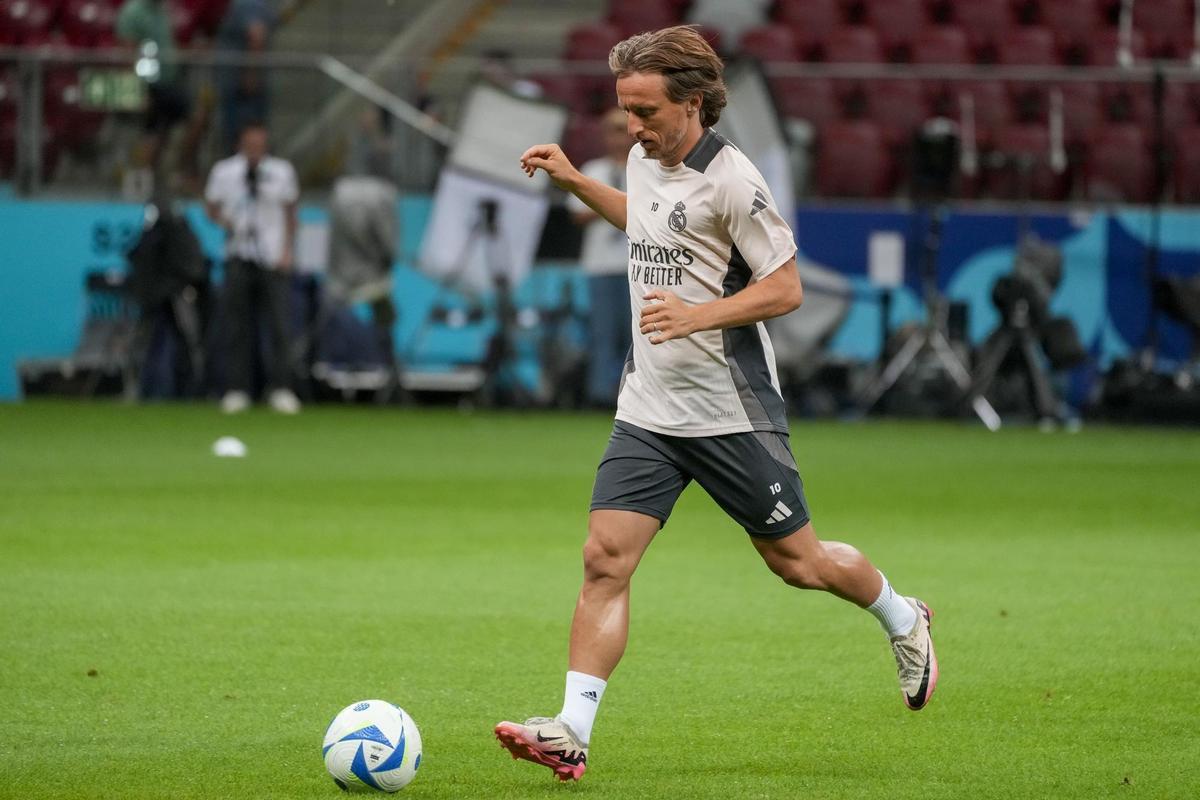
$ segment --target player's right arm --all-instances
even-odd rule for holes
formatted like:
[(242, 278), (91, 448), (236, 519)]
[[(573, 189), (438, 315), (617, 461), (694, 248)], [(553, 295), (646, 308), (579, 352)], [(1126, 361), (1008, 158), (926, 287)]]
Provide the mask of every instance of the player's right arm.
[(627, 211), (625, 193), (584, 174), (574, 167), (557, 144), (544, 144), (531, 147), (521, 156), (520, 165), (531, 178), (539, 167), (547, 173), (556, 186), (572, 193), (607, 221), (622, 231), (626, 229)]

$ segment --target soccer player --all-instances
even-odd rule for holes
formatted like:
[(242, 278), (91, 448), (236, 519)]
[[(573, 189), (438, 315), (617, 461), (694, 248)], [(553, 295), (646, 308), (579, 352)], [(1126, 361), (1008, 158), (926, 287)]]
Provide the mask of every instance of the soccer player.
[(539, 168), (629, 237), (629, 284), (636, 335), (621, 380), (615, 425), (595, 478), (584, 557), (584, 578), (572, 621), (564, 705), (559, 715), (497, 724), (494, 734), (513, 755), (548, 767), (562, 780), (576, 780), (584, 774), (594, 719), (608, 680), (627, 646), (630, 576), (686, 485), (693, 479), (742, 527), (769, 568), (792, 587), (824, 590), (866, 609), (878, 619), (892, 643), (904, 702), (914, 711), (926, 706), (939, 676), (929, 626), (932, 613), (920, 600), (899, 595), (861, 552), (846, 544), (816, 538), (793, 455), (771, 345), (762, 321), (794, 311), (803, 301), (792, 232), (775, 207), (765, 181), (746, 157), (712, 128), (726, 103), (720, 58), (694, 29), (682, 26), (636, 35), (617, 44), (608, 56), (619, 102), (635, 142), (627, 163), (627, 193), (580, 174), (554, 143), (530, 147), (520, 163), (530, 177)]

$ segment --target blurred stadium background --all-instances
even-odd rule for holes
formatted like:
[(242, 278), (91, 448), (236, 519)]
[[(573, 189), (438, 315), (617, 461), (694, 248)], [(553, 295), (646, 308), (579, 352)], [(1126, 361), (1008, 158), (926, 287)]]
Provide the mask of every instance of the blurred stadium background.
[[(981, 394), (1004, 415), (1200, 420), (1196, 397), (1200, 218), (1191, 206), (1200, 196), (1200, 75), (1195, 4), (1189, 0), (886, 0), (815, 0), (741, 3), (613, 2), (290, 2), (273, 4), (269, 39), (257, 50), (222, 31), (227, 2), (169, 2), (188, 117), (176, 126), (157, 185), (139, 152), (147, 79), (157, 75), (156, 55), (116, 39), (117, 0), (5, 0), (0, 6), (0, 212), (7, 238), (6, 313), (0, 323), (0, 397), (69, 392), (154, 397), (217, 395), (221, 390), (221, 233), (202, 216), (198, 201), (210, 165), (230, 152), (232, 114), (222, 87), (231, 71), (260, 81), (274, 150), (297, 166), (304, 199), (292, 320), (297, 338), (312, 330), (327, 254), (330, 189), (366, 145), (384, 151), (387, 178), (399, 188), (394, 344), (407, 399), (433, 391), (489, 403), (568, 406), (581, 403), (575, 385), (586, 357), (587, 284), (577, 270), (580, 237), (556, 191), (546, 192), (505, 267), (509, 286), (463, 293), (457, 265), (434, 265), (426, 239), (437, 186), (462, 139), (512, 127), (487, 106), (462, 130), (473, 88), (485, 81), (562, 108), (560, 141), (577, 164), (603, 153), (599, 116), (614, 103), (605, 57), (615, 40), (639, 30), (693, 19), (738, 70), (726, 132), (758, 160), (783, 208), (793, 208), (802, 262), (811, 268), (808, 314), (777, 327), (782, 375), (797, 412), (827, 415), (890, 409), (893, 413), (957, 414)], [(149, 258), (148, 283), (170, 298), (190, 284), (200, 330), (187, 342), (164, 316), (138, 338), (129, 332), (140, 312), (123, 273), (154, 201), (179, 209), (202, 246), (208, 266), (178, 284), (160, 276), (173, 268)], [(363, 397), (380, 385), (370, 367), (386, 360), (353, 319), (324, 332), (295, 367), (306, 398)], [(877, 384), (880, 369), (924, 324), (926, 306), (976, 383), (958, 386), (929, 347), (894, 379)], [(1037, 364), (997, 341), (1027, 300)], [(467, 237), (476, 209), (450, 205), (460, 237)], [(1027, 384), (1040, 377), (1055, 409), (1028, 400)], [(382, 109), (374, 130), (363, 121), (372, 108)]]
[[(581, 233), (556, 189), (524, 181), (513, 154), (531, 130), (556, 132), (576, 164), (603, 153), (601, 117), (615, 102), (606, 54), (626, 34), (693, 21), (729, 61), (732, 107), (718, 128), (755, 158), (796, 229), (806, 305), (771, 329), (817, 530), (861, 544), (905, 590), (921, 591), (937, 610), (943, 679), (931, 708), (911, 716), (894, 695), (889, 654), (855, 610), (772, 583), (725, 517), (693, 487), (640, 571), (630, 651), (606, 699), (585, 791), (596, 797), (1197, 797), (1200, 491), (1200, 238), (1200, 3), (1192, 0), (279, 0), (169, 0), (176, 54), (117, 40), (118, 0), (0, 0), (0, 607), (0, 797), (324, 797), (335, 791), (322, 772), (317, 741), (333, 712), (359, 697), (383, 696), (405, 706), (423, 727), (426, 765), (409, 794), (442, 797), (539, 797), (556, 788), (505, 760), (488, 736), (494, 721), (555, 706), (592, 477), (612, 420), (587, 399), (589, 285), (579, 265)], [(203, 215), (202, 192), (211, 166), (230, 153), (229, 75), (259, 86), (275, 152), (295, 164), (302, 189), (296, 272), (290, 280), (293, 379), (306, 408), (298, 418), (216, 412), (225, 385), (223, 232)], [(362, 302), (323, 316), (336, 186), (365, 163), (395, 187), (394, 323), (382, 349)], [(146, 159), (144, 129), (151, 84), (175, 63), (188, 111), (174, 128), (157, 171)], [(269, 37), (252, 46), (229, 25), (249, 7), (269, 11)], [(608, 731), (671, 730), (680, 752), (664, 753)], [(232, 434), (250, 448), (244, 461), (211, 457), (212, 441)]]

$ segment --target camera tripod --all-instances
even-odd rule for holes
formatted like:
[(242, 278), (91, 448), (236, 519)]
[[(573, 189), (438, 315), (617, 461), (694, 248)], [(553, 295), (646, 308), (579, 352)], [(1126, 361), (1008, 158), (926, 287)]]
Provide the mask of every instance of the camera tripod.
[(940, 204), (928, 212), (929, 218), (921, 253), (921, 276), (927, 315), (926, 323), (907, 340), (860, 396), (860, 405), (863, 412), (869, 412), (886, 392), (894, 386), (924, 352), (932, 352), (939, 367), (969, 399), (973, 411), (989, 430), (996, 431), (1001, 427), (1000, 417), (983, 395), (974, 391), (970, 372), (952, 347), (946, 333), (947, 303), (936, 288), (936, 260), (940, 249), (945, 207)]

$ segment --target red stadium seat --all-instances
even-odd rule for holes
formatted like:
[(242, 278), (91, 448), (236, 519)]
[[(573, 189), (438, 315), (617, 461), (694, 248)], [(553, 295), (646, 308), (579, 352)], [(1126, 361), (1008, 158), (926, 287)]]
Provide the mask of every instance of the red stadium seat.
[(845, 23), (839, 0), (779, 0), (776, 6), (775, 19), (792, 30), (799, 54), (803, 60), (816, 57), (820, 42)]
[(890, 194), (894, 181), (893, 165), (881, 131), (873, 122), (857, 121), (832, 121), (821, 130), (816, 171), (816, 185), (820, 194), (831, 197), (882, 197)]
[(777, 106), (784, 117), (806, 120), (818, 129), (842, 116), (842, 106), (833, 82), (827, 78), (776, 77), (771, 80), (771, 85)]
[(1105, 26), (1101, 0), (1040, 0), (1039, 5), (1041, 23), (1053, 32), (1061, 61), (1070, 64), (1086, 64), (1089, 58), (1089, 45), (1095, 34)]
[(1099, 128), (1093, 136), (1088, 148), (1086, 195), (1092, 201), (1108, 201), (1149, 202), (1153, 191), (1152, 163), (1143, 132), (1139, 126), (1132, 124), (1115, 124)]
[(0, 39), (11, 45), (30, 45), (40, 43), (46, 39), (51, 31), (58, 8), (58, 0), (3, 0), (0, 5)]
[(17, 95), (18, 85), (15, 72), (5, 70), (0, 72), (0, 123), (15, 121), (18, 115), (18, 99)]
[[(1152, 86), (1145, 83), (1120, 82), (1104, 84), (1101, 89), (1103, 107), (1109, 120), (1116, 122), (1131, 122), (1139, 125), (1149, 134), (1153, 129), (1155, 118)], [(1168, 128), (1190, 124), (1193, 120), (1193, 110), (1190, 106), (1188, 86), (1177, 82), (1167, 82), (1164, 87), (1163, 108), (1164, 125)]]
[(582, 113), (601, 110), (591, 108), (591, 100), (585, 91), (581, 90), (577, 77), (569, 73), (555, 72), (557, 73), (537, 73), (528, 77), (541, 87), (546, 98), (566, 106), (575, 112)]
[(1064, 136), (1068, 143), (1075, 144), (1086, 142), (1095, 128), (1104, 121), (1102, 98), (1099, 86), (1093, 82), (1069, 81), (1053, 87), (1061, 93), (1064, 130)]
[(598, 117), (580, 114), (571, 114), (563, 138), (563, 151), (575, 165), (580, 166), (587, 161), (602, 156), (604, 152), (604, 145), (601, 121)]
[[(1086, 44), (1086, 63), (1093, 66), (1108, 67), (1119, 66), (1118, 53), (1120, 46), (1120, 38), (1118, 30), (1114, 28), (1101, 28), (1095, 32)], [(1144, 34), (1140, 31), (1133, 30), (1130, 37), (1131, 51), (1133, 58), (1140, 62), (1145, 60), (1149, 53)]]
[(799, 50), (791, 28), (778, 24), (756, 27), (743, 33), (740, 43), (740, 51), (745, 55), (753, 57), (764, 63), (791, 62), (798, 60)]
[(972, 101), (975, 136), (977, 143), (982, 147), (992, 140), (994, 132), (1001, 127), (1010, 124), (1014, 119), (1008, 90), (1001, 81), (971, 81), (950, 83), (950, 102), (949, 115), (963, 124), (964, 120), (963, 105), (964, 95), (969, 96)]
[(610, 0), (608, 20), (626, 36), (673, 26), (679, 24), (681, 20), (677, 8), (671, 5), (653, 0)]
[(176, 3), (171, 6), (171, 17), (172, 27), (177, 43), (184, 47), (190, 44), (197, 34), (200, 33), (201, 19), (199, 12), (195, 9), (183, 3)]
[(1173, 179), (1175, 200), (1181, 203), (1200, 204), (1200, 126), (1190, 126), (1176, 130), (1173, 137), (1174, 167)]
[[(564, 56), (569, 61), (586, 61), (606, 65), (610, 50), (623, 38), (620, 30), (608, 22), (596, 22), (574, 27), (568, 33)], [(580, 94), (579, 104), (583, 108), (596, 110), (614, 103), (613, 79), (606, 68), (596, 72), (575, 73), (577, 90)]]
[(877, 124), (884, 135), (885, 143), (894, 148), (907, 146), (915, 129), (929, 117), (924, 89), (920, 81), (911, 79), (890, 79), (873, 81), (866, 84), (866, 100), (869, 117)]
[(971, 50), (966, 33), (958, 26), (947, 25), (945, 26), (927, 26), (917, 33), (911, 43), (911, 59), (913, 63), (930, 65), (941, 64), (969, 64), (972, 60)]
[(60, 16), (61, 29), (68, 43), (75, 47), (97, 47), (106, 45), (112, 41), (117, 12), (116, 6), (104, 0), (67, 0)]
[(949, 4), (953, 11), (954, 18), (967, 34), (969, 42), (977, 60), (986, 61), (996, 61), (996, 38), (1009, 29), (1014, 23), (1012, 8), (1008, 0), (956, 0)]
[(925, 0), (865, 0), (864, 4), (866, 21), (880, 35), (887, 58), (894, 61), (911, 61), (911, 45), (914, 37), (927, 26), (927, 17)]
[(834, 63), (852, 63), (871, 64), (883, 62), (883, 50), (878, 35), (870, 28), (862, 26), (844, 26), (832, 32), (822, 43), (821, 47), (826, 61)]
[(1044, 66), (1059, 63), (1053, 35), (1049, 29), (1035, 26), (1011, 28), (1000, 35), (996, 40), (998, 62), (1005, 65), (1019, 65)]
[(1041, 124), (1018, 124), (1000, 127), (992, 140), (992, 154), (1003, 157), (1003, 165), (990, 171), (987, 190), (993, 196), (1005, 199), (1061, 200), (1065, 196), (1067, 184), (1066, 176), (1055, 174), (1050, 165), (1051, 139), (1048, 126)]
[(1185, 58), (1190, 56), (1193, 31), (1193, 0), (1138, 0), (1134, 4), (1134, 27), (1144, 33), (1152, 56), (1172, 58)]
[(609, 50), (623, 38), (620, 29), (608, 22), (595, 22), (577, 26), (568, 31), (564, 55), (568, 60), (591, 61), (607, 61)]
[(185, 5), (195, 13), (196, 21), (196, 30), (210, 37), (215, 35), (223, 19), (230, 0), (176, 0), (177, 5)]

